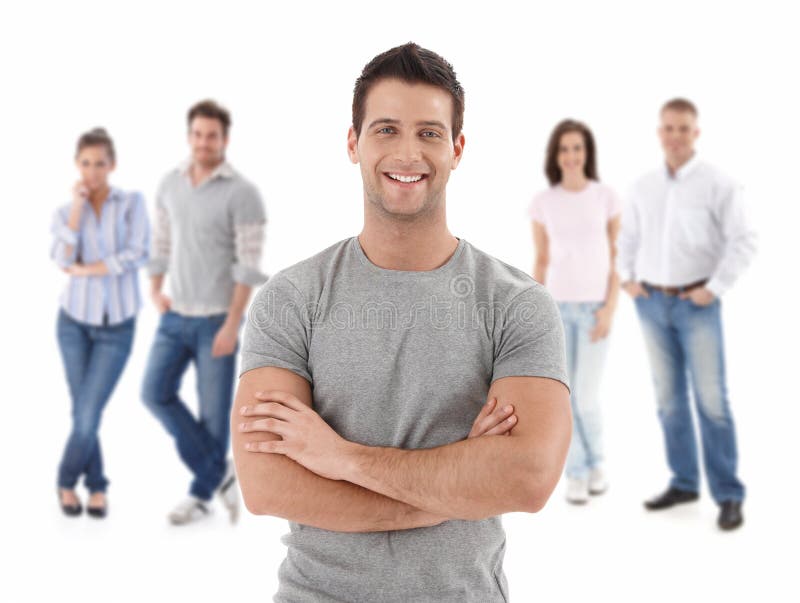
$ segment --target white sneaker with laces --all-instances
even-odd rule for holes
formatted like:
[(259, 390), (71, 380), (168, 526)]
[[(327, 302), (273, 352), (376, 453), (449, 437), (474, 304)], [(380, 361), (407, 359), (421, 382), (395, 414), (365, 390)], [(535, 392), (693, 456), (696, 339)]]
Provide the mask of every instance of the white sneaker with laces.
[(206, 502), (193, 496), (188, 496), (169, 513), (168, 518), (171, 524), (176, 525), (185, 525), (196, 522), (210, 515), (211, 511)]
[(567, 490), (566, 497), (567, 501), (573, 504), (584, 504), (588, 502), (589, 498), (589, 493), (588, 480), (584, 479), (567, 478)]
[(608, 482), (604, 472), (601, 467), (594, 467), (590, 472), (588, 488), (590, 495), (602, 495), (608, 488)]
[(216, 491), (223, 505), (228, 511), (230, 521), (233, 525), (238, 521), (240, 504), (239, 499), (239, 491), (234, 466), (231, 460), (228, 459), (225, 476)]

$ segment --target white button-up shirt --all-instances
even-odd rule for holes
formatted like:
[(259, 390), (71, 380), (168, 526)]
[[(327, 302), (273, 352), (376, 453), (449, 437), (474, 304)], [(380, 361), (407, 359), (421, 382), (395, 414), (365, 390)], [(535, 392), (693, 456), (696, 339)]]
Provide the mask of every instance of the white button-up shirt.
[(633, 280), (663, 286), (677, 287), (708, 279), (707, 288), (717, 296), (722, 295), (743, 271), (755, 253), (756, 235), (746, 222), (740, 186), (714, 167), (699, 160), (696, 155), (673, 175), (664, 167), (646, 175), (635, 184), (623, 216), (618, 252), (617, 266), (622, 283)]

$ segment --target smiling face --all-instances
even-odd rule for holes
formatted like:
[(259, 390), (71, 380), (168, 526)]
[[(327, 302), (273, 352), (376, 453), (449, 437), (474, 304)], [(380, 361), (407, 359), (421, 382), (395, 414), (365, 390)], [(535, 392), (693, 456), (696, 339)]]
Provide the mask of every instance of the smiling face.
[(667, 109), (661, 112), (660, 124), (658, 132), (667, 162), (671, 166), (681, 166), (689, 160), (694, 153), (694, 145), (699, 133), (696, 116), (691, 111), (682, 111)]
[(352, 162), (360, 164), (366, 201), (383, 214), (402, 220), (413, 219), (444, 206), (445, 189), (451, 170), (456, 168), (463, 152), (464, 136), (459, 133), (454, 142), (451, 128), (453, 103), (451, 95), (443, 89), (427, 84), (409, 84), (397, 79), (386, 79), (374, 83), (366, 97), (364, 117), (359, 137), (352, 126), (348, 134), (348, 152)]
[(558, 165), (562, 173), (562, 178), (570, 178), (579, 177), (584, 174), (587, 154), (584, 137), (580, 132), (572, 131), (563, 134), (560, 139), (559, 143), (557, 159)]
[(93, 145), (82, 148), (79, 152), (76, 158), (76, 165), (80, 173), (82, 183), (90, 192), (97, 191), (101, 191), (107, 186), (109, 174), (113, 171), (115, 164), (111, 157), (106, 145)]
[(192, 119), (189, 128), (188, 139), (191, 149), (193, 162), (206, 169), (214, 167), (223, 161), (227, 144), (227, 138), (224, 131), (222, 122), (214, 117), (197, 116)]

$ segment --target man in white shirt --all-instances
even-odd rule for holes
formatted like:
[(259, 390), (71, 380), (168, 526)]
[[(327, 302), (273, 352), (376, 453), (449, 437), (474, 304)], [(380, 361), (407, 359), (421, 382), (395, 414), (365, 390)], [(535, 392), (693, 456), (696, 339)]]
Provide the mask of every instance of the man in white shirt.
[(711, 494), (720, 507), (718, 526), (725, 531), (739, 527), (743, 521), (741, 507), (746, 489), (736, 475), (737, 451), (734, 426), (727, 396), (720, 299), (746, 267), (755, 252), (755, 233), (746, 223), (740, 187), (714, 167), (696, 158), (694, 145), (699, 133), (696, 108), (689, 100), (679, 98), (668, 101), (661, 109), (658, 131), (665, 154), (665, 165), (641, 178), (634, 187), (623, 221), (617, 264), (623, 289), (634, 299), (641, 322), (650, 361), (672, 479), (666, 491), (644, 503), (650, 511), (697, 500), (699, 488), (698, 452), (689, 400), (689, 378), (698, 412), (706, 476)]

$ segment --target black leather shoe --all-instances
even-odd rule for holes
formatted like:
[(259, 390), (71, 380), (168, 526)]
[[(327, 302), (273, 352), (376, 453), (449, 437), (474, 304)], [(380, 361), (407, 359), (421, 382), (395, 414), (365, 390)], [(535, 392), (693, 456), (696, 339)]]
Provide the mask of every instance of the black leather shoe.
[(80, 502), (73, 504), (65, 504), (61, 502), (61, 489), (57, 488), (57, 495), (60, 507), (61, 507), (62, 511), (66, 516), (73, 517), (79, 516), (82, 512), (82, 506)]
[(644, 505), (648, 510), (659, 510), (669, 508), (677, 504), (686, 503), (696, 501), (699, 497), (697, 492), (688, 491), (670, 487), (663, 493), (645, 502)]
[(725, 501), (720, 504), (720, 512), (718, 518), (718, 525), (720, 529), (728, 531), (733, 530), (742, 525), (744, 520), (741, 508), (742, 505), (741, 501)]

